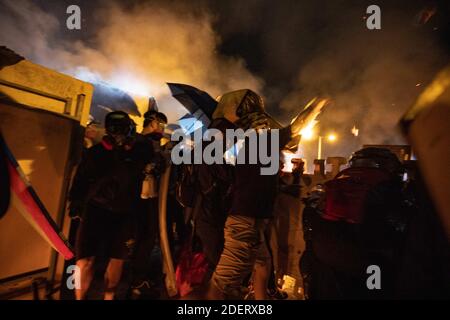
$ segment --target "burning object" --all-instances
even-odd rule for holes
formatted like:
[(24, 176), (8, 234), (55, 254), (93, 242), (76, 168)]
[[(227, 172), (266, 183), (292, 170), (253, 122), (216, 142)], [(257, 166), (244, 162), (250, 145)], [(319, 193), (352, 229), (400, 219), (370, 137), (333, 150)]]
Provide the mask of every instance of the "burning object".
[(316, 97), (309, 102), (304, 108), (291, 122), (292, 132), (296, 133), (301, 136), (307, 138), (312, 138), (313, 134), (313, 130), (315, 126), (318, 122), (317, 118), (321, 112), (324, 107), (329, 103), (329, 99), (320, 99)]

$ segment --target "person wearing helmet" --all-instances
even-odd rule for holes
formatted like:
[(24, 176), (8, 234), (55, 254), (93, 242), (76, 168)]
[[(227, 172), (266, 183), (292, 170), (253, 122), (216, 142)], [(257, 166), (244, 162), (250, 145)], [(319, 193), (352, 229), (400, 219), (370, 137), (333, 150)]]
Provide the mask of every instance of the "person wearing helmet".
[[(213, 299), (240, 299), (244, 295), (241, 288), (246, 278), (255, 270), (253, 277), (253, 285), (256, 299), (267, 299), (267, 287), (271, 264), (271, 257), (263, 234), (272, 216), (277, 187), (278, 174), (266, 175), (261, 175), (262, 163), (251, 164), (238, 162), (233, 168), (232, 188), (228, 206), (224, 232), (224, 245), (223, 250), (212, 277), (208, 298)], [(275, 122), (265, 111), (263, 99), (249, 88), (235, 91), (222, 95), (213, 116), (213, 120), (227, 123), (230, 128), (247, 130), (251, 128), (255, 130), (277, 128)], [(279, 130), (279, 145), (281, 149), (292, 137), (291, 126)], [(241, 148), (247, 152), (249, 148)], [(249, 144), (246, 140), (243, 144)], [(270, 144), (270, 133), (268, 143)]]
[(136, 233), (136, 243), (134, 253), (131, 259), (131, 272), (130, 299), (145, 299), (157, 297), (158, 292), (153, 280), (159, 277), (163, 277), (162, 273), (156, 274), (152, 265), (152, 253), (157, 237), (159, 228), (158, 219), (158, 196), (157, 191), (159, 188), (158, 181), (167, 164), (161, 145), (161, 141), (167, 121), (167, 117), (162, 113), (155, 110), (148, 110), (144, 115), (143, 129), (139, 138), (147, 143), (149, 148), (151, 149), (152, 157), (151, 161), (146, 168), (147, 177), (151, 179), (153, 192), (141, 195), (139, 202), (139, 210), (136, 211), (137, 226)]
[(114, 298), (116, 288), (121, 278), (123, 263), (129, 256), (133, 248), (134, 240), (134, 213), (137, 207), (140, 195), (144, 169), (151, 156), (151, 149), (136, 140), (136, 129), (135, 124), (125, 112), (116, 111), (107, 114), (105, 121), (105, 128), (106, 134), (100, 143), (86, 150), (78, 167), (70, 191), (70, 214), (72, 218), (76, 218), (81, 220), (76, 239), (76, 258), (80, 273), (81, 287), (75, 290), (76, 299), (84, 299), (94, 275), (94, 263), (96, 258), (108, 258), (109, 262), (105, 275), (105, 289), (104, 298), (109, 300)]
[[(306, 274), (307, 296), (311, 299), (384, 299), (393, 297), (396, 272), (396, 259), (400, 255), (409, 213), (402, 192), (403, 186), (401, 177), (402, 165), (396, 156), (387, 149), (377, 148), (365, 148), (354, 152), (349, 161), (349, 167), (338, 173), (335, 178), (326, 182), (318, 197), (314, 198), (314, 193), (306, 202), (304, 217), (308, 217), (308, 232), (304, 234), (307, 245), (307, 253), (302, 262), (302, 274)], [(380, 268), (382, 282), (380, 290), (371, 290), (367, 285), (367, 280), (370, 275), (367, 271), (369, 266), (376, 266)]]

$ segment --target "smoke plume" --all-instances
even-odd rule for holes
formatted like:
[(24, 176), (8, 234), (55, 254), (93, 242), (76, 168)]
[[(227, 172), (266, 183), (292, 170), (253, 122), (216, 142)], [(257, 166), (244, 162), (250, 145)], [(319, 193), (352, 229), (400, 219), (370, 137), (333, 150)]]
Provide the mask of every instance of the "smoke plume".
[[(364, 144), (401, 144), (405, 142), (397, 127), (398, 121), (439, 69), (448, 63), (449, 57), (439, 36), (444, 28), (448, 26), (450, 6), (443, 1), (370, 1), (360, 0), (300, 1), (282, 2), (278, 5), (256, 0), (250, 0), (238, 5), (220, 3), (219, 10), (234, 19), (222, 25), (221, 33), (229, 37), (244, 34), (260, 52), (258, 58), (262, 61), (259, 73), (265, 80), (264, 92), (273, 112), (286, 124), (313, 97), (319, 95), (329, 97), (334, 103), (322, 113), (316, 132), (316, 140), (303, 142), (303, 149), (310, 163), (317, 154), (317, 135), (337, 134), (337, 140), (331, 144), (324, 139), (323, 156), (341, 155), (346, 156)], [(369, 30), (366, 26), (366, 8), (372, 4), (378, 4), (381, 10), (381, 30)], [(417, 24), (417, 15), (433, 2), (434, 15), (422, 24)], [(351, 134), (354, 124), (359, 130), (358, 138)]]
[[(62, 36), (70, 33), (66, 28), (67, 13), (58, 16), (45, 11), (34, 2), (25, 0), (1, 0), (3, 8), (0, 14), (0, 42), (21, 54), (32, 61), (88, 81), (104, 81), (133, 94), (156, 97), (161, 111), (166, 112), (172, 121), (187, 112), (170, 95), (165, 82), (177, 82), (190, 84), (205, 90), (214, 96), (230, 90), (245, 87), (260, 91), (262, 81), (248, 71), (242, 59), (220, 55), (216, 49), (221, 40), (212, 27), (213, 17), (207, 10), (200, 7), (191, 8), (181, 3), (155, 2), (125, 6), (109, 0), (107, 6), (95, 8), (94, 16), (80, 5), (82, 17), (89, 15), (93, 19), (88, 23), (83, 19), (80, 31), (71, 31), (80, 34), (95, 34), (90, 39)], [(96, 28), (94, 33), (88, 28)]]

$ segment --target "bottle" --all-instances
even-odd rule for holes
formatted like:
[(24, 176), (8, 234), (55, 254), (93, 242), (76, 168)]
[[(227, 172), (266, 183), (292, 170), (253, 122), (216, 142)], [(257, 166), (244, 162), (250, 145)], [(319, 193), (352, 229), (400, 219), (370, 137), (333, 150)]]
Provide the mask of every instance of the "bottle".
[(144, 170), (144, 175), (145, 175), (144, 179), (142, 183), (141, 198), (143, 199), (156, 198), (158, 195), (158, 191), (157, 180), (154, 173), (155, 164), (151, 163), (147, 164)]

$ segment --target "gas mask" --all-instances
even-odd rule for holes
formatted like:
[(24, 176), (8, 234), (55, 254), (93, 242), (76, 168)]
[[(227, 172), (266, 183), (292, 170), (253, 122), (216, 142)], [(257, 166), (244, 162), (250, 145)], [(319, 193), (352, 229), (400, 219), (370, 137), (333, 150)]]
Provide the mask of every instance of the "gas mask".
[(124, 112), (120, 111), (116, 111), (108, 114), (105, 119), (105, 129), (110, 141), (116, 146), (120, 147), (132, 144), (136, 137), (136, 126), (133, 120), (129, 118), (128, 114)]

